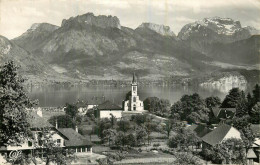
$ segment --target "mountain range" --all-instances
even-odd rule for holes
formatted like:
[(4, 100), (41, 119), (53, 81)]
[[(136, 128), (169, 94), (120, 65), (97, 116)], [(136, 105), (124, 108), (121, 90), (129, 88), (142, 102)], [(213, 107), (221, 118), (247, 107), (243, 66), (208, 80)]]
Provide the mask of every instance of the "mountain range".
[(185, 25), (177, 35), (172, 32), (169, 26), (159, 25), (151, 23), (143, 23), (135, 29), (122, 26), (119, 19), (114, 16), (95, 16), (93, 12), (63, 20), (60, 26), (44, 23), (37, 23), (20, 36), (11, 40), (0, 35), (0, 63), (12, 59), (22, 66), (22, 72), (31, 79), (58, 80), (71, 81), (76, 80), (87, 81), (92, 79), (103, 80), (122, 80), (129, 79), (131, 74), (135, 71), (140, 78), (150, 80), (157, 80), (167, 77), (182, 76), (186, 78), (208, 74), (225, 69), (259, 69), (259, 64), (260, 32), (256, 29), (252, 27), (242, 27), (239, 21), (235, 21), (229, 18), (221, 18), (219, 17), (207, 18)]

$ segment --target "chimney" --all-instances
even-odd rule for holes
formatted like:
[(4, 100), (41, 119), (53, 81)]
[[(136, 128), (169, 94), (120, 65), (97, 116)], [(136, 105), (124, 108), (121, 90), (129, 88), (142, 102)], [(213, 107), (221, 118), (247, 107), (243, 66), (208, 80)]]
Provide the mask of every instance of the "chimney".
[(56, 118), (55, 125), (57, 126), (55, 126), (57, 130), (58, 128), (58, 123)]
[(75, 130), (78, 134), (78, 128), (76, 124)]

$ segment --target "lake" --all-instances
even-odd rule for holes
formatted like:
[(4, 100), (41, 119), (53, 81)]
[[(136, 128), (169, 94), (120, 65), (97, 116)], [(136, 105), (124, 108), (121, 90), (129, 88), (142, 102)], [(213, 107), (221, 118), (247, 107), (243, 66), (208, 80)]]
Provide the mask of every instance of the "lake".
[[(109, 100), (121, 106), (127, 92), (131, 90), (130, 86), (119, 87), (105, 86), (93, 86), (91, 87), (81, 86), (66, 87), (62, 86), (42, 86), (40, 87), (32, 87), (28, 89), (29, 94), (30, 98), (39, 100), (39, 106), (43, 107), (54, 106), (63, 106), (67, 103), (72, 103), (78, 100), (90, 100), (94, 97), (100, 97), (104, 96), (106, 100)], [(201, 97), (205, 98), (211, 96), (217, 96), (223, 100), (228, 90), (224, 91), (214, 88), (191, 87), (183, 86), (179, 85), (179, 86), (166, 87), (158, 86), (148, 86), (138, 87), (138, 94), (143, 101), (145, 98), (154, 96), (165, 99), (168, 99), (172, 104), (179, 100), (184, 94), (189, 94), (198, 93)]]

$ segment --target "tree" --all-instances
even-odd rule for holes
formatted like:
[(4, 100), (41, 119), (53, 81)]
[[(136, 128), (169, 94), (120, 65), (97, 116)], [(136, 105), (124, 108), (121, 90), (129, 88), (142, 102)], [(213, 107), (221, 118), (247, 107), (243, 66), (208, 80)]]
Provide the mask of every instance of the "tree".
[(126, 120), (122, 120), (117, 122), (118, 127), (117, 130), (120, 131), (124, 132), (125, 133), (132, 128), (131, 125), (132, 124), (128, 121)]
[(73, 119), (74, 121), (76, 118), (77, 113), (78, 115), (78, 109), (76, 105), (72, 104), (66, 103), (65, 109), (64, 109), (66, 114), (71, 116)]
[(217, 107), (221, 105), (221, 101), (219, 97), (217, 97), (211, 96), (213, 97), (208, 97), (205, 99), (206, 107), (208, 108)]
[(174, 118), (180, 117), (181, 120), (186, 120), (190, 123), (203, 122), (208, 122), (209, 118), (208, 117), (210, 112), (208, 108), (206, 108), (206, 105), (204, 100), (196, 93), (195, 93), (191, 95), (186, 95), (182, 96), (182, 98), (171, 107), (171, 117), (176, 117)]
[(240, 139), (233, 138), (229, 138), (221, 143), (214, 146), (210, 146), (204, 147), (202, 153), (204, 157), (206, 160), (210, 160), (214, 163), (220, 164), (223, 163), (228, 163), (233, 164), (231, 163), (238, 164), (244, 164), (246, 160), (246, 152), (244, 144), (242, 140)]
[(251, 121), (250, 116), (246, 115), (248, 116), (236, 117), (233, 119), (233, 126), (240, 131), (242, 140), (243, 140), (245, 148), (247, 149), (251, 148), (255, 140), (255, 136), (250, 126), (251, 126), (250, 119)]
[(260, 102), (257, 102), (252, 108), (250, 116), (251, 116), (251, 122), (255, 124), (259, 124), (260, 122)]
[(189, 147), (192, 146), (197, 146), (199, 140), (195, 134), (191, 131), (187, 129), (183, 128), (181, 128), (177, 130), (177, 134), (176, 134), (171, 138), (168, 141), (168, 146), (171, 148), (177, 148), (182, 150), (183, 151), (189, 151)]
[(71, 116), (67, 115), (61, 115), (59, 116), (53, 116), (48, 120), (51, 124), (55, 126), (56, 125), (56, 121), (57, 123), (59, 128), (75, 128), (76, 124), (74, 120), (73, 120)]
[(116, 131), (117, 130), (111, 129), (107, 129), (103, 131), (104, 136), (103, 139), (104, 137), (103, 141), (108, 141), (110, 147), (111, 142), (114, 143), (115, 143)]
[(257, 84), (256, 83), (254, 90), (252, 91), (253, 95), (254, 104), (257, 104), (255, 103), (260, 102), (260, 86)]
[(165, 123), (165, 125), (164, 129), (167, 133), (167, 135), (168, 139), (169, 139), (171, 131), (172, 131), (173, 127), (173, 121), (169, 120), (168, 119)]
[(168, 115), (168, 113), (170, 109), (170, 104), (169, 100), (165, 99), (160, 99), (156, 97), (149, 97), (144, 100), (144, 109), (148, 110), (149, 112), (154, 113), (157, 115), (162, 116)]
[(136, 137), (137, 145), (145, 144), (145, 139), (147, 135), (147, 132), (145, 128), (143, 127), (145, 126), (138, 126), (135, 131), (136, 133)]
[(141, 125), (145, 123), (147, 121), (148, 117), (147, 115), (141, 114), (136, 114), (138, 115), (133, 115), (131, 116), (131, 120), (135, 122), (136, 124), (140, 126)]
[(236, 108), (239, 102), (244, 98), (241, 97), (243, 97), (242, 93), (239, 88), (232, 88), (226, 96), (221, 105), (222, 108)]
[(116, 122), (116, 118), (111, 112), (110, 117), (111, 115), (110, 119), (112, 128), (113, 128)]
[(29, 137), (31, 133), (30, 130), (30, 126), (28, 122), (28, 114), (25, 109), (33, 106), (35, 102), (32, 102), (27, 96), (23, 86), (24, 79), (18, 75), (18, 71), (19, 67), (15, 65), (13, 61), (11, 61), (6, 63), (0, 67), (0, 145), (11, 144), (19, 144), (23, 142), (25, 138)]

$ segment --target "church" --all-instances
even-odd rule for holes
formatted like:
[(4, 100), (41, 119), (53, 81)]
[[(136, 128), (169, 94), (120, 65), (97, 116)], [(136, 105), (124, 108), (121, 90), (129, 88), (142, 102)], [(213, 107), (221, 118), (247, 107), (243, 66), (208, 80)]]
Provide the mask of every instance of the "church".
[(137, 78), (136, 77), (134, 72), (132, 81), (131, 86), (131, 95), (129, 96), (129, 100), (126, 100), (124, 103), (124, 110), (125, 112), (129, 111), (142, 112), (144, 110), (143, 101), (139, 100), (139, 97), (137, 92), (138, 90), (137, 82)]

